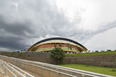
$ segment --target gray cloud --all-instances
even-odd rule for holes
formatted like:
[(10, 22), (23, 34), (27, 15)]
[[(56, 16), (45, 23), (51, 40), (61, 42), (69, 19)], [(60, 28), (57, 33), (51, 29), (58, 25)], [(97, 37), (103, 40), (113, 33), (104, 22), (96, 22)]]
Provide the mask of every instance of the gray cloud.
[[(26, 40), (37, 38), (39, 39), (39, 37), (45, 37), (47, 35), (54, 35), (63, 36), (64, 31), (65, 31), (65, 35), (68, 35), (70, 25), (71, 25), (64, 15), (63, 13), (59, 13), (57, 10), (57, 7), (54, 5), (49, 5), (51, 4), (47, 2), (49, 1), (43, 0), (45, 1), (41, 0), (35, 1), (35, 2), (30, 0), (26, 0), (22, 2), (18, 1), (16, 1), (14, 2), (13, 0), (11, 1), (1, 1), (2, 4), (2, 10), (0, 12), (0, 44), (1, 44), (0, 46), (3, 47), (14, 49), (22, 49), (29, 45), (24, 44), (26, 43)], [(53, 6), (55, 7), (52, 7)]]
[[(71, 38), (77, 41), (81, 42), (85, 41), (91, 37), (99, 33), (107, 30), (114, 27), (116, 23), (115, 22), (105, 25), (102, 29), (102, 27), (100, 28), (96, 31), (84, 30), (76, 27), (80, 26), (80, 23), (82, 23), (81, 18), (81, 16), (77, 15), (76, 16), (74, 19), (74, 21), (72, 22), (69, 21), (68, 16), (67, 18), (63, 12), (59, 12), (57, 7), (54, 2), (49, 2), (49, 0), (12, 0), (1, 0), (0, 3), (0, 40), (0, 47), (12, 49), (12, 50), (17, 49), (25, 49), (25, 48), (30, 46), (31, 45), (27, 42), (32, 41), (34, 44), (34, 40), (35, 38), (37, 42), (41, 37), (45, 37), (44, 38), (48, 35), (50, 35), (50, 37), (55, 35), (56, 36), (66, 37)], [(77, 13), (78, 15), (78, 12)], [(110, 25), (112, 26), (109, 26)], [(107, 28), (104, 28), (105, 27)]]
[(27, 24), (29, 27), (30, 23), (31, 22), (26, 22), (22, 23), (18, 22), (10, 23), (5, 22), (5, 18), (4, 20), (1, 16), (0, 19), (1, 17), (0, 22), (0, 29), (5, 31), (7, 33), (12, 33), (16, 35), (25, 36), (25, 32), (32, 33), (33, 33), (32, 31), (28, 26), (27, 28)]
[(116, 21), (112, 21), (114, 22), (110, 22), (106, 24), (101, 25), (96, 32), (96, 33), (100, 33), (108, 30), (116, 27)]
[[(116, 21), (111, 22), (106, 24), (101, 24), (101, 27), (100, 25), (96, 31), (90, 31), (85, 34), (88, 34), (89, 35), (87, 39), (94, 37), (94, 36), (99, 34), (100, 33), (101, 33), (105, 32), (111, 29), (116, 27)], [(89, 34), (89, 32), (90, 32), (90, 33)]]
[(25, 46), (25, 43), (21, 43), (22, 39), (21, 38), (11, 37), (5, 38), (7, 37), (0, 37), (0, 47), (12, 49), (20, 49), (25, 48), (26, 44)]
[(0, 47), (3, 47), (11, 49), (24, 49), (26, 45), (27, 46), (29, 46), (25, 44), (24, 39), (24, 38), (28, 38), (30, 37), (25, 34), (28, 33), (30, 34), (34, 32), (33, 31), (24, 25), (28, 25), (29, 21), (28, 23), (19, 23), (17, 22), (13, 23), (9, 23), (5, 22), (4, 18), (1, 16), (0, 15), (1, 20), (0, 18)]

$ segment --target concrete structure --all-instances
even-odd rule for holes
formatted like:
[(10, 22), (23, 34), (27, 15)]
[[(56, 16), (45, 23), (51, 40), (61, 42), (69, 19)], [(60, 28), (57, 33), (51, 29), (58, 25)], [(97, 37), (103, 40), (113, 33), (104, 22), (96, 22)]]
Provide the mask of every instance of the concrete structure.
[[(65, 67), (60, 66), (51, 64), (45, 63), (34, 61), (25, 60), (11, 57), (4, 56), (0, 55), (0, 58), (6, 61), (7, 62), (9, 62), (23, 69), (30, 71), (39, 75), (42, 77), (112, 77), (114, 76), (107, 75), (96, 73), (85, 71), (71, 68)], [(30, 76), (25, 76), (28, 77)]]
[(1, 59), (0, 60), (0, 77), (36, 77), (32, 75), (23, 70), (16, 66)]
[(54, 48), (56, 46), (57, 47), (61, 47), (65, 52), (70, 53), (76, 53), (80, 52), (87, 51), (87, 50), (84, 46), (79, 43), (75, 41), (70, 39), (57, 37), (58, 38), (50, 38), (42, 40), (36, 43), (30, 47), (27, 51), (41, 52), (48, 52)]

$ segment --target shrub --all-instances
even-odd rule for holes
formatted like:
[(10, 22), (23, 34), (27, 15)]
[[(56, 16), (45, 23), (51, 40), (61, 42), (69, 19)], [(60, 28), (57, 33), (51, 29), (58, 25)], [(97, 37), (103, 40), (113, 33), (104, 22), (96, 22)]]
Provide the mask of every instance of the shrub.
[(21, 52), (17, 55), (20, 57), (23, 55)]
[(111, 58), (111, 62), (113, 63), (113, 67), (112, 71), (115, 71), (116, 59), (114, 56)]
[(15, 52), (11, 52), (11, 56), (14, 56), (15, 54)]
[(53, 51), (52, 49), (51, 52), (50, 57), (53, 61), (55, 64), (61, 64), (63, 62), (65, 55), (64, 51), (60, 48), (62, 47), (54, 47)]

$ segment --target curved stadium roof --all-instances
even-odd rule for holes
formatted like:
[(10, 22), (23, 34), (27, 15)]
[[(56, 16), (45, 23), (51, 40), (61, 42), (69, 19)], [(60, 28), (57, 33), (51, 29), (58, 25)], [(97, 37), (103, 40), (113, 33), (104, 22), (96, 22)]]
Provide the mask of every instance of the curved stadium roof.
[(28, 50), (35, 46), (42, 43), (49, 41), (59, 40), (66, 41), (67, 41), (81, 47), (83, 50), (84, 51), (86, 51), (88, 49), (86, 48), (81, 44), (73, 40), (67, 38), (55, 37), (53, 38), (48, 38), (40, 41), (31, 46), (27, 51), (30, 51)]

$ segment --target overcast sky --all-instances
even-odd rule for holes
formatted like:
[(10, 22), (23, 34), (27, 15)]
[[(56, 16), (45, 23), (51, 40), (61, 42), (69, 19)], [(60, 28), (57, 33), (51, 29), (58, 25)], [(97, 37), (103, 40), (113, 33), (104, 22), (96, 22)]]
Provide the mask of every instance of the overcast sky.
[(43, 39), (53, 37), (62, 37), (72, 39), (84, 45), (87, 49), (92, 50), (105, 50), (109, 49), (114, 50), (116, 49), (116, 0), (0, 0), (0, 50), (19, 50), (26, 49), (35, 43)]

